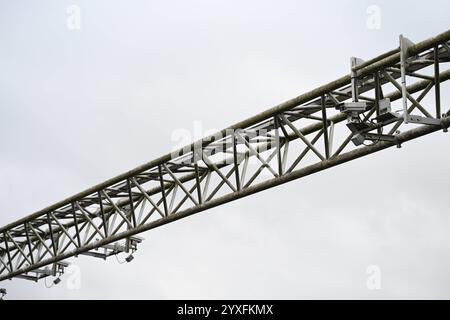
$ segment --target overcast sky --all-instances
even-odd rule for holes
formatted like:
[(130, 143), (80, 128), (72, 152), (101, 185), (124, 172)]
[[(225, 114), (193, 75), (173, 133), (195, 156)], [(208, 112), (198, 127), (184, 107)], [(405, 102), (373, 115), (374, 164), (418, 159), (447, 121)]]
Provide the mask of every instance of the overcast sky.
[[(201, 123), (203, 132), (220, 129), (348, 73), (350, 56), (370, 58), (398, 46), (398, 35), (402, 33), (414, 41), (420, 41), (449, 29), (450, 1), (333, 1), (220, 1), (216, 0), (150, 1), (0, 1), (0, 225), (6, 224), (170, 151), (174, 145), (172, 134), (178, 129), (194, 130), (195, 123)], [(81, 269), (81, 288), (70, 291), (66, 279), (48, 290), (43, 282), (34, 283), (19, 279), (0, 283), (7, 290), (9, 299), (123, 299), (332, 298), (450, 298), (450, 199), (449, 135), (439, 132), (408, 143), (401, 149), (391, 149), (240, 200), (142, 234), (145, 239), (131, 264), (120, 264), (114, 259), (106, 261), (85, 257), (70, 260)], [(366, 269), (373, 264), (381, 269), (381, 290), (368, 290)], [(67, 28), (68, 9), (72, 4), (80, 8), (80, 30)], [(371, 28), (369, 7), (381, 9), (380, 29)], [(444, 109), (449, 110), (449, 93), (445, 90)]]

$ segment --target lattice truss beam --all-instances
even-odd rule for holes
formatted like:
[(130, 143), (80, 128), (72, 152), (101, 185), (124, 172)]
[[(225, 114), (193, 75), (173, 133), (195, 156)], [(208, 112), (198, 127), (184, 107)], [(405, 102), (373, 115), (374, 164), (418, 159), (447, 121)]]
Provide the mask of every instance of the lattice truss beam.
[(415, 45), (401, 36), (398, 48), (365, 62), (352, 57), (350, 74), (275, 107), (182, 149), (164, 156), (91, 188), (0, 229), (0, 281), (15, 277), (35, 280), (63, 273), (70, 257), (84, 255), (105, 259), (120, 252), (134, 251), (141, 240), (137, 234), (193, 214), (381, 150), (394, 146), (435, 131), (444, 130), (450, 125), (449, 111), (442, 113), (441, 93), (445, 82), (450, 78), (450, 70), (445, 70), (445, 64), (450, 62), (450, 30)]

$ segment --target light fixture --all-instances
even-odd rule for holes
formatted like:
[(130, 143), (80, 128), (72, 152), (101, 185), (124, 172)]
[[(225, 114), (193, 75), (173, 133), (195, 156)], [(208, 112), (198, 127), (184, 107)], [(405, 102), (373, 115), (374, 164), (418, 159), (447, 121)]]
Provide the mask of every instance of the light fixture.
[(58, 285), (61, 281), (61, 278), (59, 277), (57, 278), (53, 281), (54, 285)]
[(129, 262), (128, 263), (132, 261), (134, 258), (134, 257), (131, 253), (125, 260), (127, 261), (125, 262)]
[(0, 300), (3, 300), (3, 298), (7, 293), (6, 289), (2, 288), (0, 288), (0, 292), (1, 296), (0, 295)]

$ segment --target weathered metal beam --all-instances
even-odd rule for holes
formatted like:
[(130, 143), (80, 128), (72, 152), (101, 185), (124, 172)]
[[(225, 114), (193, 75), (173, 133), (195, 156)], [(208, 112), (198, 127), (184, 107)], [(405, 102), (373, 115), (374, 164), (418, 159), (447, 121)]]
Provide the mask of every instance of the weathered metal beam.
[(326, 106), (326, 102), (325, 97), (323, 94), (321, 98), (322, 110), (322, 117), (323, 125), (324, 139), (325, 151), (326, 159), (330, 158), (329, 142), (328, 131), (328, 124), (329, 122), (327, 118)]
[[(301, 96), (298, 106), (291, 106), (281, 112), (270, 115), (263, 113), (250, 119), (255, 119), (263, 114), (259, 121), (240, 125), (236, 128), (229, 127), (218, 134), (203, 139), (175, 153), (171, 153), (167, 161), (155, 160), (150, 168), (137, 172), (130, 170), (131, 174), (116, 182), (112, 179), (98, 189), (64, 205), (56, 204), (40, 211), (46, 211), (31, 218), (24, 223), (10, 228), (6, 227), (0, 229), (10, 237), (15, 246), (8, 248), (9, 260), (20, 270), (27, 258), (20, 260), (24, 253), (20, 244), (27, 245), (33, 259), (33, 251), (37, 250), (37, 263), (50, 260), (44, 258), (49, 252), (52, 259), (61, 260), (69, 250), (76, 251), (94, 245), (96, 250), (101, 247), (97, 239), (93, 241), (97, 233), (102, 241), (112, 243), (117, 235), (155, 222), (146, 222), (157, 209), (161, 215), (160, 220), (167, 220), (168, 216), (175, 216), (198, 208), (227, 196), (237, 196), (255, 187), (256, 179), (266, 167), (275, 178), (259, 177), (267, 180), (258, 186), (302, 170), (295, 170), (298, 163), (308, 154), (314, 152), (322, 163), (342, 157), (341, 153), (352, 138), (353, 132), (330, 158), (334, 126), (347, 118), (347, 114), (339, 113), (328, 118), (327, 111), (352, 97), (350, 93), (352, 88), (349, 84), (340, 85), (335, 88), (327, 87), (327, 92), (314, 96), (320, 88)], [(393, 129), (403, 124), (394, 118), (374, 124), (374, 119), (370, 119), (375, 111), (380, 115), (379, 102), (383, 95), (382, 86), (391, 82), (399, 90), (385, 96), (393, 100), (406, 97), (414, 103), (408, 110), (408, 115), (415, 107), (431, 118), (431, 115), (419, 102), (433, 87), (450, 78), (450, 70), (440, 73), (438, 64), (447, 61), (447, 48), (438, 43), (431, 47), (432, 51), (420, 51), (420, 44), (424, 49), (430, 42), (408, 45), (404, 57), (414, 54), (414, 50), (418, 50), (416, 55), (412, 57), (406, 71), (406, 75), (421, 75), (417, 71), (434, 65), (435, 77), (426, 77), (409, 86), (399, 86), (395, 79), (405, 75), (405, 69), (398, 71), (398, 61), (393, 64), (386, 62), (400, 55), (397, 51), (382, 55), (359, 66), (357, 71), (351, 70), (359, 80), (354, 82), (360, 94), (375, 89), (375, 99), (368, 96), (358, 95), (361, 100), (369, 101), (370, 112), (364, 112), (364, 119), (373, 123), (360, 131), (370, 135), (370, 131), (377, 129), (379, 134), (386, 125), (394, 123)], [(245, 179), (249, 157), (254, 155), (263, 163), (246, 183)], [(307, 146), (298, 157), (297, 150), (288, 153), (289, 141), (301, 139)], [(214, 171), (220, 178), (219, 183), (208, 196), (208, 191), (211, 175)], [(212, 158), (202, 154), (206, 168), (200, 167), (195, 158), (198, 150), (205, 150)], [(313, 145), (324, 134), (325, 156)], [(153, 208), (147, 216), (141, 220), (144, 205), (149, 198)], [(146, 191), (139, 185), (158, 180), (161, 184)], [(238, 152), (236, 140), (240, 137), (248, 150)], [(295, 153), (294, 163), (285, 171), (289, 153)], [(225, 183), (232, 189), (224, 196), (220, 196), (219, 192)], [(440, 89), (436, 89), (436, 112), (440, 111)], [(181, 200), (174, 196), (179, 186), (186, 194)], [(388, 135), (387, 141), (399, 145), (398, 136)], [(157, 193), (161, 198), (156, 204), (149, 197)], [(380, 66), (375, 72), (364, 75), (374, 65)], [(134, 210), (141, 206), (139, 219), (137, 222)], [(41, 256), (39, 243), (46, 247), (47, 251)], [(271, 167), (276, 154), (278, 170)], [(169, 209), (166, 197), (173, 190)], [(411, 93), (422, 91), (417, 99), (412, 98)], [(312, 141), (304, 136), (318, 132)], [(231, 183), (230, 177), (235, 173), (236, 187)], [(240, 161), (245, 161), (241, 176), (239, 170)], [(51, 241), (52, 251), (46, 246), (45, 241)], [(312, 124), (301, 127), (309, 119), (313, 120)], [(377, 136), (372, 134), (374, 143), (379, 144)], [(132, 191), (131, 180), (139, 190)], [(184, 205), (189, 197), (194, 204)], [(2, 277), (9, 277), (9, 271), (5, 276), (1, 268), (0, 273)], [(436, 118), (428, 122), (436, 127)], [(205, 177), (206, 182), (202, 192), (201, 183)], [(171, 181), (163, 179), (166, 174), (171, 176)], [(28, 223), (35, 236), (29, 235)], [(241, 130), (243, 136), (236, 135), (236, 129)], [(157, 207), (164, 203), (164, 212)], [(323, 111), (321, 117), (312, 113)], [(85, 242), (79, 241), (82, 234)], [(332, 127), (328, 136), (328, 125)], [(288, 127), (294, 132), (289, 135)], [(264, 152), (271, 152), (267, 158)], [(118, 216), (122, 217), (116, 226)], [(197, 197), (192, 197), (197, 189)], [(283, 145), (284, 155), (280, 154)], [(27, 242), (22, 241), (26, 235)], [(282, 138), (279, 129), (284, 133)], [(67, 236), (70, 241), (64, 242)], [(74, 236), (69, 235), (75, 231)]]
[[(227, 131), (234, 130), (251, 126), (285, 111), (317, 98), (332, 91), (349, 84), (351, 79), (350, 75), (346, 75), (334, 81), (328, 83), (313, 90), (275, 106), (257, 115), (235, 124), (219, 132), (194, 143), (177, 151), (181, 154), (187, 149), (192, 150), (199, 145), (205, 146), (216, 137), (225, 135)], [(103, 182), (45, 208), (5, 226), (0, 229), (0, 233), (13, 228), (42, 215), (78, 200), (91, 194), (95, 193), (99, 190), (106, 188), (139, 173), (162, 164), (170, 160), (175, 152), (172, 152), (117, 176)], [(400, 53), (389, 52), (374, 59), (368, 64), (358, 70), (361, 76), (372, 74), (384, 68), (394, 65), (400, 61)], [(409, 47), (407, 52), (409, 56), (420, 53), (426, 50), (431, 49), (437, 45), (446, 42), (450, 40), (450, 29), (445, 32)]]
[(249, 187), (240, 191), (231, 193), (212, 200), (169, 216), (164, 219), (157, 220), (125, 231), (100, 240), (95, 243), (91, 243), (79, 248), (42, 261), (35, 264), (33, 266), (25, 267), (0, 277), (0, 281), (14, 277), (40, 267), (66, 259), (108, 244), (155, 228), (181, 219), (226, 203), (251, 195), (286, 183), (336, 166), (406, 142), (440, 130), (450, 127), (450, 117), (448, 116), (441, 120), (441, 126), (437, 126), (425, 125), (402, 133), (396, 136), (396, 141), (383, 141), (373, 145), (362, 147), (323, 161), (308, 166), (292, 172)]
[(440, 119), (441, 117), (441, 105), (440, 82), (440, 78), (439, 80), (440, 75), (439, 58), (438, 45), (436, 45), (434, 49), (434, 74), (435, 94), (435, 98), (436, 114), (436, 118)]
[[(160, 178), (161, 186), (152, 188), (146, 191), (148, 195), (153, 195), (162, 192), (164, 202), (166, 202), (165, 190), (171, 187), (171, 183), (165, 183), (162, 179), (162, 172), (160, 171)], [(407, 90), (412, 94), (425, 89), (434, 83), (427, 80), (422, 80), (408, 86)], [(78, 224), (86, 220), (81, 217), (77, 217), (75, 213), (76, 209), (72, 202), (73, 222), (66, 224), (66, 227), (71, 227), (75, 225), (78, 243), (79, 242), (81, 246), (81, 242), (79, 238), (80, 230), (78, 230)], [(299, 129), (302, 134), (306, 136), (323, 129), (323, 125), (320, 123), (315, 123)], [(337, 124), (345, 120), (347, 116), (344, 113), (340, 113), (328, 118), (331, 123)], [(392, 101), (398, 100), (402, 97), (400, 91), (397, 90), (387, 95), (384, 98), (388, 98)], [(289, 134), (286, 133), (282, 125), (281, 128), (285, 134), (285, 141), (291, 141), (299, 138), (295, 133)], [(191, 180), (195, 178), (195, 173), (187, 174), (179, 178), (179, 181), (183, 183)], [(443, 82), (450, 80), (450, 70), (446, 70), (440, 74), (440, 81)], [(116, 203), (120, 206), (129, 204), (129, 200), (124, 199), (120, 200)], [(107, 214), (115, 209), (112, 205), (104, 207), (105, 214)], [(256, 147), (257, 152), (260, 148), (266, 150), (268, 149), (268, 144)], [(226, 158), (224, 164), (216, 163), (219, 168), (230, 163)], [(58, 227), (54, 227), (54, 231), (56, 232), (60, 231)], [(343, 147), (338, 149), (335, 154), (341, 153), (340, 152)], [(33, 235), (30, 240), (37, 241)], [(347, 143), (350, 142), (351, 135), (349, 137)], [(245, 174), (243, 174), (241, 178), (244, 178)], [(419, 101), (422, 99), (416, 99)]]

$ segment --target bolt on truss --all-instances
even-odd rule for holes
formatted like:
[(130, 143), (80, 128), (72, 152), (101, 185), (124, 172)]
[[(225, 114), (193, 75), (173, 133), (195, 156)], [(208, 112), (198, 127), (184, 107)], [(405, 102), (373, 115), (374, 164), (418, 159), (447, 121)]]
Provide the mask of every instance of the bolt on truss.
[[(450, 110), (446, 111), (441, 100), (442, 85), (450, 78), (450, 69), (445, 70), (444, 65), (450, 61), (450, 30), (416, 44), (401, 36), (399, 47), (367, 61), (351, 58), (350, 74), (274, 107), (206, 138), (122, 174), (1, 228), (0, 233), (0, 280), (22, 278), (35, 281), (50, 276), (62, 274), (69, 258), (84, 255), (105, 259), (120, 252), (134, 251), (142, 240), (138, 234), (191, 215), (229, 202), (394, 146), (440, 130), (446, 131), (450, 124)], [(399, 111), (391, 110), (397, 102)], [(435, 98), (430, 100), (431, 92)]]

